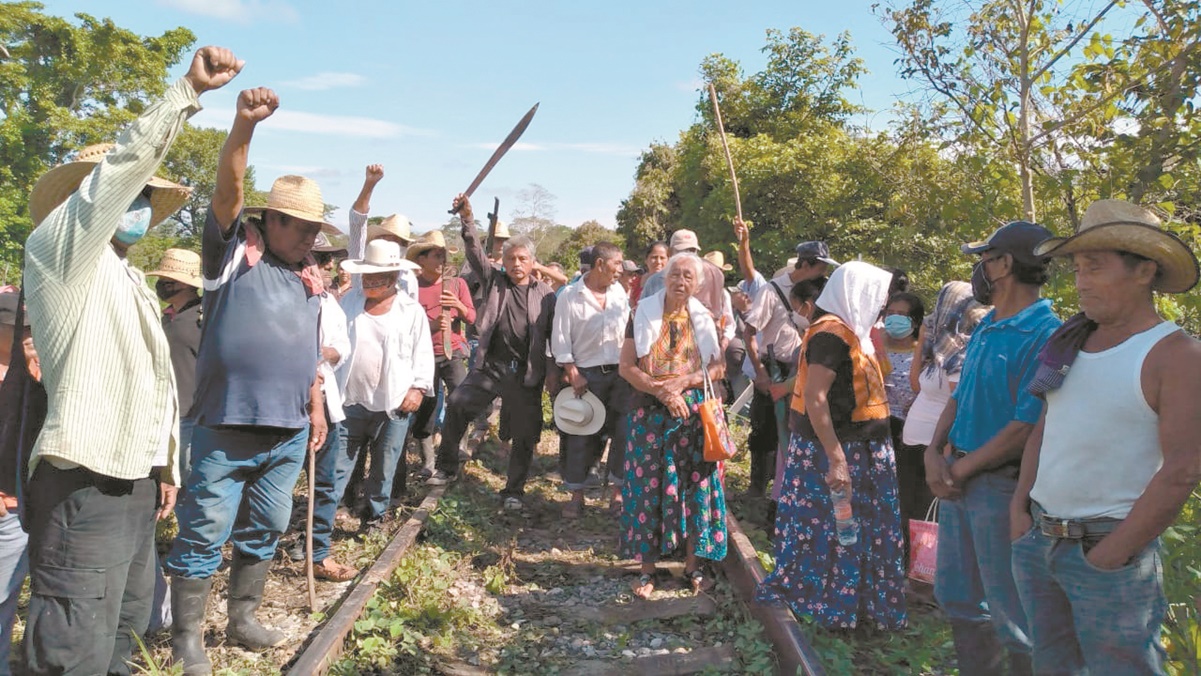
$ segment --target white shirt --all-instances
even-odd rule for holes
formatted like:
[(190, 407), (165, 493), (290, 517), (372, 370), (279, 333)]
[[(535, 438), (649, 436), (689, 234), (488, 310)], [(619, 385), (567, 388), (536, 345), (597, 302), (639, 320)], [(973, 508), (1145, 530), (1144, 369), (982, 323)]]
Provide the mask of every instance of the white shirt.
[(365, 313), (365, 298), (360, 290), (353, 289), (342, 299), (342, 307), (347, 317), (349, 342), (353, 346), (348, 360), (337, 372), (339, 384), (345, 394), (345, 406), (359, 404), (370, 410), (394, 416), (411, 387), (421, 390), (428, 396), (433, 396), (434, 355), (427, 317), (423, 308), (414, 300), (403, 294), (396, 294), (388, 314), (378, 316)]
[(557, 363), (562, 364), (574, 363), (579, 368), (618, 364), (620, 357), (620, 352), (630, 311), (628, 296), (620, 284), (614, 283), (607, 290), (605, 296), (605, 307), (602, 309), (594, 294), (582, 279), (565, 288), (557, 298), (551, 336), (551, 351)]
[(351, 350), (345, 314), (337, 300), (332, 294), (324, 293), (321, 298), (319, 331), (321, 348), (333, 348), (339, 355), (338, 361), (332, 364), (323, 359), (320, 363), (318, 369), (323, 379), (322, 389), (326, 404), (330, 423), (340, 423), (346, 418), (343, 409), (343, 397), (334, 371), (348, 360)]
[(800, 347), (801, 337), (791, 319), (791, 307), (783, 303), (773, 284), (777, 286), (786, 299), (794, 283), (787, 274), (776, 278), (758, 290), (753, 299), (744, 321), (749, 326), (755, 329), (760, 358), (766, 357), (769, 345), (776, 360), (788, 362), (794, 361), (796, 351)]
[(920, 390), (906, 416), (903, 429), (902, 440), (904, 444), (925, 446), (931, 443), (937, 423), (950, 399), (955, 385), (960, 377), (958, 373), (949, 378), (944, 374), (940, 374), (937, 368), (931, 372), (924, 368), (919, 375)]

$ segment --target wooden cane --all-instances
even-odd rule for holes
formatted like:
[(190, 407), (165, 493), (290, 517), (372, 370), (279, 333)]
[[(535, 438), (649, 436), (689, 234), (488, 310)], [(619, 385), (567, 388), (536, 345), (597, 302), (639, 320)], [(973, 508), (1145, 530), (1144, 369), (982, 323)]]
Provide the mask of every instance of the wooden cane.
[(317, 603), (314, 568), (313, 553), (314, 504), (315, 500), (315, 451), (308, 451), (308, 497), (306, 529), (305, 563), (310, 612), (317, 612)]
[(741, 222), (742, 218), (742, 210), (738, 182), (735, 171), (734, 165), (728, 143), (714, 85), (709, 83), (708, 88), (715, 115), (716, 122), (731, 177), (733, 188), (737, 217)]

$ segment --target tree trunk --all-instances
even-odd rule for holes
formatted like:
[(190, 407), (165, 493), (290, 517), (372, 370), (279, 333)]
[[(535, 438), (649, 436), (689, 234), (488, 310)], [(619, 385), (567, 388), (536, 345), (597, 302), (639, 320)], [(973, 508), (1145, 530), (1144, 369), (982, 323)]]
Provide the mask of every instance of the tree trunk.
[(1018, 156), (1024, 219), (1035, 223), (1036, 215), (1034, 201), (1033, 179), (1031, 168), (1032, 158), (1030, 110), (1032, 106), (1031, 97), (1032, 80), (1030, 70), (1030, 52), (1031, 48), (1029, 36), (1030, 22), (1036, 11), (1037, 2), (1031, 1), (1029, 8), (1029, 13), (1019, 12), (1022, 38), (1018, 47), (1020, 58), (1020, 95), (1018, 129)]

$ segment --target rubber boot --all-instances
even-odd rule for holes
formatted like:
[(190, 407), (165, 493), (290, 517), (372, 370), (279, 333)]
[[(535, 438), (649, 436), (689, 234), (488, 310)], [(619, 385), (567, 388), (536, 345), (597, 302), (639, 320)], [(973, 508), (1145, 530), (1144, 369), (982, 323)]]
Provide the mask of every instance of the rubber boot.
[(431, 436), (420, 440), (422, 460), (423, 460), (423, 468), (427, 470), (431, 473), (436, 469), (436, 450), (433, 437)]
[(279, 645), (285, 641), (286, 637), (282, 632), (268, 629), (259, 623), (255, 614), (261, 603), (268, 571), (271, 565), (271, 560), (258, 561), (248, 560), (235, 552), (230, 572), (227, 612), (229, 622), (226, 631), (227, 636), (232, 642), (252, 650), (261, 650)]
[(211, 578), (195, 578), (173, 577), (171, 585), (171, 607), (173, 619), (171, 630), (172, 659), (175, 664), (182, 664), (184, 676), (205, 676), (212, 673), (212, 666), (204, 651), (204, 626), (206, 605), (211, 586)]

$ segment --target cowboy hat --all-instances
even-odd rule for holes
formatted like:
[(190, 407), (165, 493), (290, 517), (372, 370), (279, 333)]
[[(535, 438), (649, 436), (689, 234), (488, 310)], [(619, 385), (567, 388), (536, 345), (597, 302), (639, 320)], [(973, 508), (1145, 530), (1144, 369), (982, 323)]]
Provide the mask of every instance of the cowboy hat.
[(404, 260), (400, 252), (400, 246), (394, 242), (378, 239), (367, 243), (363, 259), (353, 260), (345, 260), (341, 262), (341, 268), (351, 274), (367, 274), (399, 271), (412, 264)]
[(795, 269), (798, 258), (794, 256), (786, 260), (785, 266), (776, 271), (773, 276), (773, 279), (790, 274)]
[(713, 264), (724, 271), (729, 271), (733, 269), (733, 266), (725, 262), (724, 255), (721, 251), (712, 251), (702, 256), (705, 260)]
[[(85, 177), (117, 146), (111, 143), (88, 146), (78, 152), (74, 160), (54, 167), (41, 176), (31, 191), (29, 207), (31, 219), (36, 227), (57, 207), (76, 191)], [(150, 198), (152, 210), (150, 228), (158, 224), (176, 212), (188, 199), (192, 189), (153, 175), (145, 185), (151, 189)]]
[(1155, 261), (1159, 267), (1159, 274), (1152, 287), (1156, 290), (1167, 293), (1184, 293), (1196, 285), (1201, 274), (1197, 258), (1188, 245), (1173, 233), (1163, 229), (1161, 220), (1149, 210), (1122, 200), (1107, 199), (1092, 202), (1080, 222), (1075, 234), (1069, 237), (1047, 239), (1037, 246), (1034, 253), (1039, 256), (1058, 257), (1086, 251), (1121, 251), (1135, 254)]
[(411, 261), (415, 261), (417, 257), (432, 249), (440, 248), (446, 250), (448, 254), (457, 253), (457, 249), (448, 246), (445, 239), (444, 233), (440, 230), (435, 229), (422, 234), (409, 246), (406, 252), (406, 258)]
[(169, 248), (165, 252), (156, 269), (146, 274), (153, 276), (170, 279), (197, 288), (202, 287), (201, 270), (201, 258), (199, 254), (185, 249)]
[(342, 234), (336, 227), (326, 221), (325, 206), (319, 186), (311, 179), (296, 175), (285, 175), (276, 179), (269, 193), (266, 206), (244, 206), (244, 215), (262, 217), (267, 210), (276, 211), (301, 220), (321, 224), (321, 231), (329, 235), (338, 235)]
[(605, 419), (605, 407), (599, 398), (590, 391), (586, 391), (583, 396), (577, 397), (571, 387), (566, 387), (559, 392), (555, 399), (553, 413), (556, 426), (565, 434), (580, 436), (588, 436), (598, 433), (603, 426)]
[(373, 240), (385, 235), (391, 235), (401, 240), (407, 245), (414, 241), (411, 232), (411, 222), (402, 214), (392, 214), (383, 219), (379, 224), (368, 226), (368, 241)]
[(335, 244), (323, 231), (317, 235), (312, 248), (312, 253), (328, 253), (342, 255), (347, 254), (347, 246), (340, 244)]

